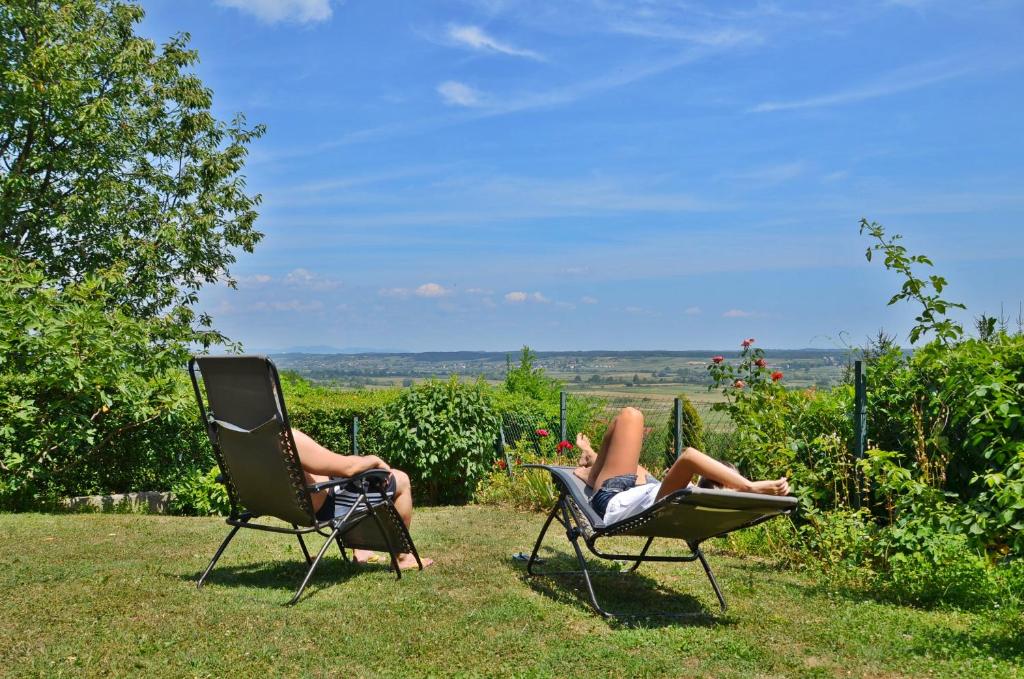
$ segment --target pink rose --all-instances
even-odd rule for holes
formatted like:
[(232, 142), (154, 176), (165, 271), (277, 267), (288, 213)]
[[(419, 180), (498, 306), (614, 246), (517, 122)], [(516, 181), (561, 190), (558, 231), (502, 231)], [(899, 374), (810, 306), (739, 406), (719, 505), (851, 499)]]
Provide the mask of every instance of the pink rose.
[(754, 338), (750, 338), (743, 340), (742, 344), (741, 342), (743, 348), (749, 348), (755, 342)]
[(773, 382), (777, 382), (783, 378), (783, 373), (780, 371), (775, 371), (771, 374), (771, 378)]
[(734, 387), (737, 389), (741, 389), (745, 388), (746, 384), (743, 380), (741, 380), (737, 379), (734, 383)]
[(540, 428), (538, 428), (535, 432), (536, 435), (540, 437), (546, 437), (550, 434), (549, 433), (546, 429)]
[(760, 358), (755, 361), (755, 365), (760, 368), (762, 368), (766, 367), (767, 363), (765, 359), (764, 358)]
[(713, 363), (718, 364), (722, 363), (724, 361), (724, 357), (720, 355), (716, 355), (711, 359)]

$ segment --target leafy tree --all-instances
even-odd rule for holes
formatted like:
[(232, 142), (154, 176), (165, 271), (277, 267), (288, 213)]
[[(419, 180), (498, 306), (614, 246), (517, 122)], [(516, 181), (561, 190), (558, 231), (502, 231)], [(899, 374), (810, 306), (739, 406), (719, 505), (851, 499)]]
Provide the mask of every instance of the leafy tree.
[(871, 261), (873, 252), (882, 252), (885, 267), (902, 275), (904, 280), (901, 290), (889, 300), (888, 305), (904, 300), (917, 301), (921, 306), (921, 312), (915, 319), (917, 324), (911, 328), (909, 335), (910, 343), (914, 344), (924, 335), (931, 333), (935, 339), (943, 343), (960, 340), (964, 334), (962, 326), (947, 317), (947, 311), (954, 308), (965, 309), (963, 304), (946, 300), (940, 297), (947, 284), (946, 278), (935, 274), (920, 279), (914, 271), (914, 265), (933, 266), (932, 260), (923, 255), (909, 255), (905, 247), (899, 243), (902, 237), (897, 233), (887, 238), (883, 225), (863, 219), (860, 223), (860, 234), (867, 233), (876, 242), (865, 250), (866, 260)]
[[(247, 127), (242, 115), (226, 123), (211, 114), (212, 94), (189, 69), (199, 60), (185, 33), (175, 36), (160, 48), (133, 32), (143, 15), (142, 7), (117, 0), (7, 0), (0, 5), (0, 219), (0, 253), (40, 262), (45, 276), (62, 287), (85, 280), (92, 273), (118, 268), (119, 279), (108, 281), (110, 298), (132, 316), (144, 318), (195, 303), (198, 288), (221, 277), (233, 285), (228, 269), (235, 260), (234, 249), (251, 251), (262, 235), (253, 228), (260, 196), (247, 194), (241, 172), (249, 143), (264, 133), (263, 126)], [(200, 326), (210, 326), (210, 318), (202, 316)]]
[(542, 402), (557, 401), (559, 392), (564, 385), (560, 380), (548, 376), (543, 368), (535, 367), (536, 355), (529, 347), (524, 345), (521, 350), (519, 366), (513, 367), (510, 355), (506, 357), (506, 365), (505, 388), (508, 392), (527, 396)]

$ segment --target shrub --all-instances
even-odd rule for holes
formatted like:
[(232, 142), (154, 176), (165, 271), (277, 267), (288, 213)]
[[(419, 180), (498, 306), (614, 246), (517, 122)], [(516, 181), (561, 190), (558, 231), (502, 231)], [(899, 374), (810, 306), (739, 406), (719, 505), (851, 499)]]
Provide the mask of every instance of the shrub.
[(528, 443), (521, 442), (508, 456), (512, 461), (511, 471), (506, 466), (506, 462), (503, 458), (496, 461), (489, 472), (480, 481), (474, 494), (474, 501), (482, 504), (507, 505), (519, 508), (540, 511), (549, 511), (553, 506), (558, 494), (547, 471), (536, 469), (525, 469), (520, 465), (539, 463), (565, 463), (550, 455), (537, 454)]
[(217, 515), (227, 515), (230, 511), (230, 504), (228, 494), (225, 486), (217, 480), (220, 473), (219, 467), (215, 465), (206, 472), (194, 470), (175, 484), (172, 488), (173, 498), (171, 504), (171, 511), (178, 514), (202, 516)]
[(382, 409), (379, 423), (389, 463), (409, 473), (415, 491), (430, 502), (461, 503), (470, 498), (480, 478), (490, 469), (496, 457), (495, 447), (499, 425), (499, 417), (492, 404), (490, 390), (482, 379), (473, 384), (462, 384), (454, 374), (448, 381), (431, 380), (402, 392), (400, 396)]
[[(679, 394), (677, 398), (681, 401), (680, 435), (679, 450), (683, 450), (690, 446), (702, 451), (707, 451), (707, 442), (704, 435), (704, 425), (699, 413), (689, 398), (684, 394)], [(673, 407), (668, 423), (667, 446), (665, 452), (665, 464), (668, 468), (675, 462), (676, 456), (675, 436), (676, 426), (676, 411)]]
[(360, 454), (375, 454), (389, 461), (389, 455), (384, 445), (381, 414), (384, 408), (395, 401), (401, 393), (399, 389), (343, 391), (313, 385), (297, 375), (286, 373), (281, 378), (291, 426), (307, 434), (324, 446), (340, 454), (349, 454), (352, 449), (352, 424), (355, 417), (359, 418), (358, 450)]
[(164, 488), (195, 467), (212, 463), (192, 403), (193, 397), (181, 370), (187, 358), (186, 336), (181, 317), (138, 319), (121, 313), (109, 287), (124, 276), (117, 269), (87, 276), (82, 282), (60, 286), (44, 277), (37, 265), (0, 256), (0, 508), (19, 509), (51, 504), (62, 496), (125, 491)]

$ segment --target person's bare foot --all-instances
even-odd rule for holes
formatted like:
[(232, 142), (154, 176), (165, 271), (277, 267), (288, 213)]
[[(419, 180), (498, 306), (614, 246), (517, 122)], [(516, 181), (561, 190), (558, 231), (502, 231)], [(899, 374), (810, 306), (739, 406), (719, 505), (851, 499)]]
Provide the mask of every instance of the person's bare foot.
[(774, 480), (767, 480), (751, 482), (748, 492), (771, 495), (788, 495), (789, 491), (788, 480), (784, 477)]
[[(365, 550), (353, 550), (353, 558), (356, 563), (367, 564), (377, 564), (390, 565), (390, 557), (386, 554)], [(410, 553), (402, 553), (398, 555), (398, 563), (401, 570), (415, 569), (419, 567), (414, 556)], [(420, 558), (424, 568), (428, 567), (434, 563), (433, 559), (425, 557)]]
[(580, 449), (581, 453), (578, 463), (578, 467), (590, 467), (597, 461), (597, 456), (592, 447), (590, 440), (583, 432), (577, 434), (576, 441), (576, 446)]

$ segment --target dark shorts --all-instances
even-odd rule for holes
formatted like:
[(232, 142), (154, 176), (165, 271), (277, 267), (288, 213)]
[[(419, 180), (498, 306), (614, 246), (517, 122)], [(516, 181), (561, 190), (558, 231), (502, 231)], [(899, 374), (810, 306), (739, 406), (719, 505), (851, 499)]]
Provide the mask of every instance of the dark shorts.
[[(339, 486), (329, 491), (324, 503), (317, 512), (317, 519), (322, 522), (336, 517), (344, 516), (361, 495), (356, 491), (350, 490), (344, 486)], [(386, 491), (387, 498), (393, 498), (397, 488), (396, 478), (392, 473), (388, 479)], [(367, 499), (374, 505), (379, 504), (385, 500), (381, 492), (367, 492)]]
[(606, 479), (601, 488), (593, 494), (590, 501), (593, 509), (603, 518), (608, 504), (612, 498), (619, 493), (636, 486), (637, 478), (637, 474), (626, 474)]

